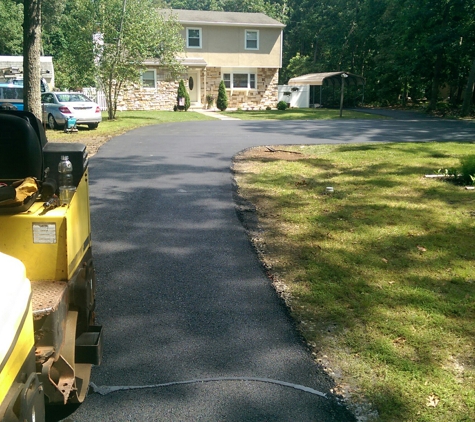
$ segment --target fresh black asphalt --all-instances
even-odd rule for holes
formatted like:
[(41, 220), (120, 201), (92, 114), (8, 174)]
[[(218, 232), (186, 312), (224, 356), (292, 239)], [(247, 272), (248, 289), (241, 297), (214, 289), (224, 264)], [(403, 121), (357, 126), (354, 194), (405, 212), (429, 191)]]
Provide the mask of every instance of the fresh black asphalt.
[[(266, 121), (211, 121), (157, 125), (138, 129), (110, 140), (90, 161), (90, 188), (93, 249), (97, 274), (97, 321), (103, 325), (105, 339), (103, 363), (93, 370), (92, 381), (97, 386), (142, 386), (198, 380), (188, 384), (175, 384), (144, 389), (127, 389), (106, 395), (90, 394), (83, 405), (65, 420), (78, 422), (107, 421), (352, 421), (355, 417), (331, 396), (332, 382), (312, 360), (285, 309), (262, 270), (234, 209), (231, 165), (233, 156), (243, 149), (258, 145), (446, 140), (475, 140), (475, 125), (463, 122), (415, 119), (410, 120)], [(270, 379), (307, 387), (328, 394), (327, 398), (287, 386), (259, 381), (254, 378)]]

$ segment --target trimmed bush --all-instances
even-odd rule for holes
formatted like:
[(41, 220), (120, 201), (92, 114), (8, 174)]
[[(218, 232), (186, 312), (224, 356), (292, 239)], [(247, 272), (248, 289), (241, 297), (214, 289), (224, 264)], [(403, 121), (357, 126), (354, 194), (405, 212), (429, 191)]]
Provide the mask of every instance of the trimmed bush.
[(279, 101), (277, 105), (277, 109), (283, 111), (287, 109), (287, 103), (284, 101)]
[(181, 79), (179, 82), (179, 84), (177, 96), (177, 106), (179, 103), (179, 98), (181, 97), (185, 98), (184, 110), (187, 111), (189, 108), (191, 104), (190, 98), (185, 86), (184, 81)]
[(227, 109), (228, 103), (225, 85), (223, 80), (221, 80), (219, 87), (217, 100), (216, 104), (217, 108), (221, 111), (223, 111)]

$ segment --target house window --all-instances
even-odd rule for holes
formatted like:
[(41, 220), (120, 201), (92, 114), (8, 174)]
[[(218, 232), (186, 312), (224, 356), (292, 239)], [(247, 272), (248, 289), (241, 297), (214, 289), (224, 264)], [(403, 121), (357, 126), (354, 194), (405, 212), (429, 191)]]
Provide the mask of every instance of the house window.
[(156, 71), (152, 69), (153, 70), (147, 70), (142, 73), (142, 86), (146, 88), (155, 88), (156, 86)]
[(250, 50), (258, 50), (259, 48), (259, 31), (255, 30), (246, 30), (245, 33), (245, 49)]
[(202, 34), (201, 28), (187, 28), (187, 47), (190, 48), (201, 48)]
[(233, 74), (233, 88), (248, 88), (248, 74), (240, 73), (237, 73)]
[(226, 88), (231, 88), (231, 74), (229, 73), (224, 73), (223, 76), (223, 80)]
[(249, 74), (249, 88), (254, 89), (256, 89), (256, 75), (254, 74)]
[(223, 80), (226, 88), (231, 89), (256, 89), (256, 75), (253, 73), (245, 73), (240, 71), (235, 73), (223, 73)]

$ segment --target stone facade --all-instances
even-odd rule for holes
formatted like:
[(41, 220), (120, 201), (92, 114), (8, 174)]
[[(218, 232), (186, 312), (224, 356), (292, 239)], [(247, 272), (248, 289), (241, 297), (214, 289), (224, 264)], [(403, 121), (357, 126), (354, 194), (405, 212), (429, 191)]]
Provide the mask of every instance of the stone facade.
[[(265, 69), (257, 69), (257, 89), (227, 89), (228, 103), (228, 108), (239, 108), (245, 110), (253, 110), (266, 109), (266, 107), (276, 107), (278, 95), (278, 69)], [(222, 79), (221, 68), (206, 68), (206, 94), (201, 96), (212, 95), (217, 99), (219, 85)], [(203, 97), (202, 104), (207, 103)]]
[(157, 85), (156, 88), (144, 88), (139, 85), (133, 85), (122, 89), (121, 93), (118, 97), (117, 106), (118, 110), (173, 110), (177, 100), (178, 85), (179, 85), (178, 81), (169, 82), (157, 81)]
[[(253, 110), (265, 109), (269, 107), (275, 108), (278, 101), (278, 69), (272, 68), (258, 68), (256, 74), (257, 89), (227, 89), (228, 103), (228, 108), (234, 109)], [(176, 104), (176, 100), (178, 88), (178, 81), (167, 82), (158, 80), (156, 88), (144, 88), (139, 85), (134, 85), (124, 88), (118, 98), (118, 110), (172, 110)], [(211, 94), (216, 102), (218, 90), (222, 77), (221, 68), (210, 67), (200, 69), (200, 98), (201, 106), (205, 108), (207, 103), (206, 97)], [(189, 82), (184, 78), (185, 86)]]

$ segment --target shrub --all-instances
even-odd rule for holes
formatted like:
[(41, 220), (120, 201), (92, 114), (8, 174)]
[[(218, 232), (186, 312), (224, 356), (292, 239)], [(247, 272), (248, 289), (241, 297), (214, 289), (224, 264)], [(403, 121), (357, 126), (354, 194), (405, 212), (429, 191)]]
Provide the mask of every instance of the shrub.
[(219, 87), (217, 100), (216, 105), (219, 110), (222, 111), (226, 110), (228, 103), (225, 85), (223, 80), (221, 80)]
[(268, 111), (272, 110), (273, 109), (269, 106), (267, 106), (266, 109)]
[(463, 183), (469, 184), (473, 184), (473, 179), (475, 176), (475, 155), (471, 155), (461, 158), (461, 165), (459, 177)]
[(179, 84), (177, 96), (177, 105), (179, 101), (180, 96), (181, 97), (185, 98), (185, 101), (184, 110), (187, 111), (191, 104), (190, 98), (185, 86), (184, 81), (180, 79)]
[(277, 109), (283, 111), (287, 109), (287, 103), (284, 101), (279, 101), (277, 105)]

